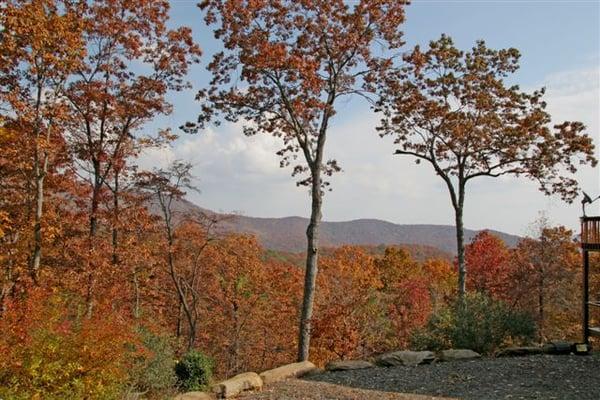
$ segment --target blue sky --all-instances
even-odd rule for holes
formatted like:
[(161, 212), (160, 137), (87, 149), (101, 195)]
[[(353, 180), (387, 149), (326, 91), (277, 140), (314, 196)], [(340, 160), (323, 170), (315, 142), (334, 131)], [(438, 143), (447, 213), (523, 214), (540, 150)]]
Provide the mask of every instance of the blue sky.
[[(510, 80), (528, 91), (546, 85), (549, 109), (556, 121), (581, 120), (589, 127), (588, 133), (600, 144), (600, 1), (514, 1), (420, 0), (407, 8), (407, 19), (404, 28), (407, 49), (417, 44), (423, 45), (445, 33), (451, 35), (458, 46), (468, 50), (477, 39), (483, 39), (493, 48), (516, 47), (522, 52), (521, 68)], [(392, 156), (393, 148), (389, 140), (381, 139), (373, 132), (377, 120), (361, 100), (340, 102), (339, 112), (331, 128), (328, 156), (338, 160), (345, 171), (332, 178), (333, 192), (327, 194), (324, 207), (324, 220), (348, 220), (362, 218), (378, 218), (397, 223), (453, 224), (453, 214), (444, 184), (427, 165), (416, 166), (411, 160)], [(244, 138), (240, 126), (229, 125), (210, 129), (195, 136), (182, 135), (172, 147), (153, 151), (143, 156), (142, 165), (148, 167), (163, 165), (174, 159), (184, 159), (194, 163), (201, 194), (190, 198), (198, 204), (215, 210), (240, 212), (246, 215), (272, 217), (295, 215), (308, 216), (309, 199), (305, 189), (296, 187), (289, 170), (282, 170), (274, 153), (279, 144), (270, 137)], [(577, 228), (580, 204), (566, 205), (557, 198), (545, 197), (528, 181), (508, 178), (473, 181), (467, 195), (465, 223), (468, 228), (491, 228), (518, 234), (529, 234), (529, 226), (543, 210), (553, 222)], [(194, 0), (172, 0), (171, 24), (191, 26), (204, 54), (201, 64), (193, 68), (189, 76), (196, 90), (210, 79), (204, 67), (219, 46), (206, 26)], [(193, 91), (171, 95), (174, 111), (169, 117), (159, 118), (148, 126), (149, 131), (163, 126), (175, 129), (187, 120), (195, 120), (198, 110)], [(590, 194), (600, 193), (599, 169), (578, 172), (577, 178)]]

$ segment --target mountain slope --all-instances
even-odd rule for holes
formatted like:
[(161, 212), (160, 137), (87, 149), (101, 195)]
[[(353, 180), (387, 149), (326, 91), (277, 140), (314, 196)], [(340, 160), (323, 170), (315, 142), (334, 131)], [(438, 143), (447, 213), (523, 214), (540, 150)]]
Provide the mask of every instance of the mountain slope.
[[(452, 254), (456, 254), (455, 226), (441, 225), (402, 225), (374, 219), (360, 219), (351, 221), (339, 222), (323, 222), (321, 226), (320, 235), (322, 246), (337, 246), (345, 244), (368, 245), (413, 244), (431, 246)], [(266, 248), (273, 250), (288, 251), (304, 251), (306, 244), (305, 232), (309, 219), (297, 217), (275, 218), (261, 218), (241, 216), (235, 216), (223, 226), (227, 229), (238, 232), (245, 232), (255, 234)], [(515, 246), (520, 237), (501, 232), (490, 230), (490, 232), (498, 236), (506, 242), (508, 246)], [(465, 240), (467, 244), (478, 231), (466, 229), (465, 234)]]
[[(359, 219), (354, 221), (336, 222), (323, 222), (320, 230), (321, 246), (326, 247), (333, 247), (345, 244), (364, 245), (393, 245), (397, 244), (430, 246), (451, 254), (456, 254), (455, 226), (445, 225), (401, 225), (375, 219)], [(270, 250), (290, 252), (300, 252), (305, 251), (306, 242), (305, 233), (309, 219), (298, 217), (272, 218), (261, 218), (236, 215), (232, 215), (221, 222), (222, 230), (229, 231), (254, 234), (259, 238), (264, 247)], [(176, 209), (182, 213), (214, 213), (199, 207), (192, 203), (184, 200), (176, 204)], [(508, 246), (514, 247), (520, 238), (517, 236), (497, 231), (489, 230), (504, 240)], [(465, 229), (465, 242), (468, 243), (479, 231)]]

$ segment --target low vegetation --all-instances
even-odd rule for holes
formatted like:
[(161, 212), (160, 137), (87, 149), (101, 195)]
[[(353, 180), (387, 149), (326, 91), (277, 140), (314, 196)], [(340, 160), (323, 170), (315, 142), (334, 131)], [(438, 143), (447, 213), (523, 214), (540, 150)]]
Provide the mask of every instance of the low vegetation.
[(468, 294), (464, 299), (459, 300), (431, 315), (426, 326), (415, 331), (411, 338), (411, 344), (414, 349), (436, 351), (453, 348), (458, 349), (470, 349), (482, 354), (491, 354), (502, 346), (513, 345), (531, 344), (535, 333), (535, 324), (532, 317), (528, 313), (510, 309), (508, 305), (499, 300), (494, 300), (479, 293)]

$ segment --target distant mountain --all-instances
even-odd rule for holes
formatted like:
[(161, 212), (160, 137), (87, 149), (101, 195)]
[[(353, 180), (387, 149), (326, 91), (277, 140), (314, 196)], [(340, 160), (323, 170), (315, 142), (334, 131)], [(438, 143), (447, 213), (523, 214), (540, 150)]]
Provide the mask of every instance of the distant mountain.
[[(430, 246), (452, 254), (456, 254), (455, 226), (441, 225), (402, 225), (374, 219), (361, 219), (343, 222), (323, 222), (320, 229), (321, 246), (333, 247), (345, 244), (362, 245), (395, 245), (400, 244)], [(256, 235), (267, 249), (292, 252), (304, 251), (306, 244), (305, 232), (309, 219), (298, 217), (272, 218), (261, 218), (241, 216), (236, 216), (231, 220), (226, 222), (225, 226), (232, 231), (252, 233)], [(508, 246), (515, 246), (520, 237), (500, 232), (491, 230), (489, 231), (504, 240)], [(465, 230), (465, 241), (469, 242), (479, 231)]]
[[(411, 225), (397, 224), (375, 219), (359, 219), (345, 222), (322, 222), (320, 230), (321, 246), (326, 247), (334, 247), (346, 244), (375, 246), (382, 245), (403, 245), (415, 247), (411, 253), (426, 253), (431, 252), (431, 248), (439, 249), (442, 253), (456, 254), (455, 226), (445, 225)], [(233, 215), (221, 222), (222, 230), (244, 233), (250, 233), (256, 235), (266, 249), (287, 252), (301, 252), (305, 251), (306, 242), (305, 233), (308, 223), (308, 219), (300, 217), (271, 218), (261, 218), (237, 215)], [(183, 200), (176, 205), (177, 210), (184, 213), (194, 212), (213, 213), (212, 211), (201, 208), (188, 201)], [(489, 231), (501, 238), (509, 247), (514, 247), (521, 237), (497, 231)], [(465, 229), (465, 242), (468, 243), (479, 231)]]

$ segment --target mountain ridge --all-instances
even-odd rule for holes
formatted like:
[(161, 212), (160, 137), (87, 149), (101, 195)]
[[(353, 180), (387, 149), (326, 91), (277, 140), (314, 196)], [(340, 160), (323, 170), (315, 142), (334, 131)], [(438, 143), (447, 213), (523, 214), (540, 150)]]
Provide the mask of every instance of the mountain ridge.
[[(347, 221), (323, 221), (320, 226), (320, 242), (322, 247), (334, 247), (342, 245), (366, 245), (370, 246), (387, 245), (416, 245), (434, 247), (446, 253), (456, 255), (456, 241), (454, 225), (430, 224), (399, 224), (375, 218), (360, 218)], [(221, 230), (256, 235), (264, 247), (270, 250), (292, 252), (300, 252), (305, 251), (306, 244), (305, 231), (310, 219), (298, 216), (278, 217), (257, 217), (217, 212), (201, 207), (187, 200), (183, 200), (175, 207), (182, 212), (200, 212), (228, 216), (221, 223)], [(488, 231), (500, 237), (510, 247), (514, 247), (521, 238), (517, 236), (488, 228)], [(472, 238), (481, 230), (465, 229), (465, 243), (469, 243)]]

